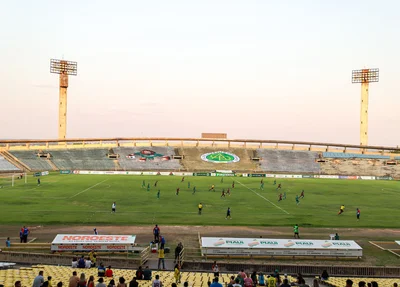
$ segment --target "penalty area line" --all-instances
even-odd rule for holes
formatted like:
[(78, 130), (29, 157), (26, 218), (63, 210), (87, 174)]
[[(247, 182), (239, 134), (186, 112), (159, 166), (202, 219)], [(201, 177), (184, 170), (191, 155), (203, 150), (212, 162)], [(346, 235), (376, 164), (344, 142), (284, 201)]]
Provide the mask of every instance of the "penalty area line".
[(240, 181), (236, 180), (239, 184), (243, 186), (254, 193), (268, 202), (285, 213), (289, 215), (290, 213), (283, 209), (277, 205), (275, 204), (271, 201), (254, 190), (250, 188), (242, 183)]
[(95, 187), (99, 185), (108, 180), (107, 178), (106, 180), (104, 180), (84, 190), (80, 192), (79, 192), (76, 194), (68, 198), (70, 199), (75, 197)]

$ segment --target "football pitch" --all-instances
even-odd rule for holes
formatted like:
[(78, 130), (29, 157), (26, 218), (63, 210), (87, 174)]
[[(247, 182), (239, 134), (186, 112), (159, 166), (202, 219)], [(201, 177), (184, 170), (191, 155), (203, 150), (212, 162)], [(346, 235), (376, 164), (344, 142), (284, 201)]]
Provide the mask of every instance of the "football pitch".
[[(147, 225), (152, 224), (175, 225), (213, 225), (268, 226), (291, 226), (296, 223), (303, 227), (379, 227), (384, 228), (397, 227), (400, 216), (398, 205), (400, 198), (400, 183), (395, 181), (379, 181), (312, 179), (277, 179), (277, 184), (282, 183), (282, 189), (277, 191), (272, 178), (264, 178), (264, 190), (260, 189), (261, 178), (222, 177), (205, 177), (185, 177), (184, 182), (180, 176), (140, 176), (118, 175), (69, 175), (52, 174), (41, 177), (41, 185), (37, 186), (37, 179), (29, 175), (27, 184), (22, 180), (15, 180), (15, 187), (5, 186), (0, 189), (0, 224), (7, 225), (68, 225)], [(295, 197), (305, 190), (305, 197), (300, 200), (300, 205), (296, 204)], [(221, 198), (221, 190), (230, 188), (231, 195)], [(231, 208), (232, 219), (225, 219), (227, 207)], [(356, 220), (356, 207), (361, 209), (361, 221)], [(337, 215), (341, 204), (345, 204), (345, 212), (341, 215)], [(286, 199), (278, 202), (279, 193), (286, 193)], [(115, 201), (117, 206), (115, 214), (111, 213), (111, 205)], [(200, 216), (197, 207), (200, 202), (204, 205)], [(215, 185), (215, 191), (209, 191), (210, 185)], [(176, 190), (179, 186), (180, 192), (176, 196)], [(160, 189), (160, 198), (156, 197)], [(195, 186), (197, 191), (192, 194)], [(231, 188), (234, 180), (235, 187)]]

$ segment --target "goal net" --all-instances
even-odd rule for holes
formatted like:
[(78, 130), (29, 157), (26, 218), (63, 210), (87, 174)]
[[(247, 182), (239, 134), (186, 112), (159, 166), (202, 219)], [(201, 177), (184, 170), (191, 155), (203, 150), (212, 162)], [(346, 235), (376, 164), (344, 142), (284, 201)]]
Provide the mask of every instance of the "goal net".
[(12, 174), (0, 174), (0, 189), (3, 188), (7, 188), (25, 184), (27, 183), (27, 174), (25, 173), (14, 173)]

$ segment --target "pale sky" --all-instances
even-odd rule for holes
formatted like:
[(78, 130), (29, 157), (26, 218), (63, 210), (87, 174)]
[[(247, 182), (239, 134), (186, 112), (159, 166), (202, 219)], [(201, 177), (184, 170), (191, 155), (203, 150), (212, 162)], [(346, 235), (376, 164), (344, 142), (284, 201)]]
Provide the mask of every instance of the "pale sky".
[(200, 137), (201, 132), (227, 132), (229, 138), (296, 140), (359, 144), (360, 84), (351, 84), (351, 70), (365, 68), (380, 68), (380, 83), (370, 84), (369, 145), (400, 145), (400, 104), (399, 93), (395, 88), (398, 81), (400, 61), (400, 1), (307, 0), (243, 1), (228, 0), (136, 1), (71, 0), (67, 1), (3, 0), (0, 4), (0, 139), (30, 138), (34, 139), (57, 138), (58, 112), (58, 75), (49, 73), (49, 58), (62, 58), (78, 62), (78, 77), (69, 77), (67, 137)]

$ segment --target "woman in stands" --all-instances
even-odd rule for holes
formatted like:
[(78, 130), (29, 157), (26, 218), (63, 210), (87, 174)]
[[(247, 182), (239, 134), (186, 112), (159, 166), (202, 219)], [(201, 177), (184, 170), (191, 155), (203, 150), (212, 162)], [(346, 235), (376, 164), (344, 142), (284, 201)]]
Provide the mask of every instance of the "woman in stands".
[(87, 281), (85, 277), (85, 274), (83, 273), (81, 273), (80, 278), (77, 285), (79, 287), (86, 287), (87, 285)]
[(87, 284), (87, 287), (95, 287), (94, 280), (94, 276), (90, 276)]
[(116, 287), (115, 284), (115, 280), (113, 279), (111, 281), (110, 279), (109, 285), (108, 283), (107, 287)]

